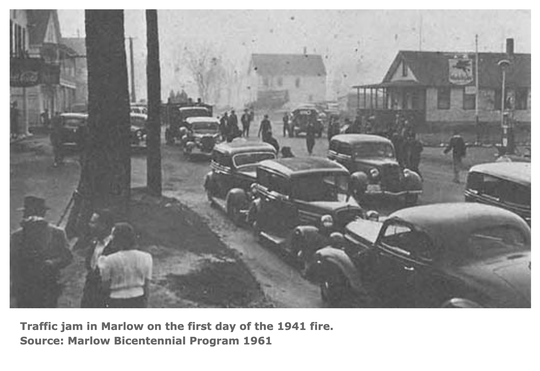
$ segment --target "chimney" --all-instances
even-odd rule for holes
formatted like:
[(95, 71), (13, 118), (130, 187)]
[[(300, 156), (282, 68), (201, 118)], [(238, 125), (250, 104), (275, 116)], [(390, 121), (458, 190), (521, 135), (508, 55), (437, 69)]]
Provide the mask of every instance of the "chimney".
[(506, 54), (509, 56), (513, 56), (514, 52), (514, 40), (513, 38), (510, 38), (506, 39)]

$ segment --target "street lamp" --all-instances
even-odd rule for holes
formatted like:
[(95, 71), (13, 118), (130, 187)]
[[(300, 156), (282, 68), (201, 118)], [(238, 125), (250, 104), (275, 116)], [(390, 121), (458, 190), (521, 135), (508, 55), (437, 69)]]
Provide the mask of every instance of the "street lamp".
[(498, 62), (498, 66), (502, 69), (502, 77), (501, 100), (501, 117), (502, 139), (502, 145), (506, 150), (507, 154), (512, 154), (514, 151), (513, 135), (512, 130), (509, 126), (508, 118), (505, 113), (506, 93), (506, 69), (510, 66), (511, 62), (507, 59), (503, 59)]

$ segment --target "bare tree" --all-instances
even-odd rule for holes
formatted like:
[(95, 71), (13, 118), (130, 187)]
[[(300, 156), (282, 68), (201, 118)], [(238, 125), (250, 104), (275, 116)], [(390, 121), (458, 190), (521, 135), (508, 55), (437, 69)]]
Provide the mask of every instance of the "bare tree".
[(148, 122), (147, 145), (147, 188), (150, 193), (157, 196), (161, 196), (162, 186), (160, 139), (161, 134), (160, 119), (161, 87), (160, 72), (158, 23), (157, 10), (146, 10), (147, 34), (147, 48), (148, 52), (147, 61), (147, 80), (148, 102)]
[(182, 60), (185, 67), (192, 77), (197, 85), (199, 96), (203, 101), (207, 102), (211, 97), (213, 91), (215, 100), (216, 91), (220, 91), (223, 80), (223, 69), (221, 59), (216, 51), (210, 45), (200, 45), (202, 46), (186, 47), (183, 48)]
[(85, 10), (87, 60), (88, 70), (88, 119), (87, 132), (81, 135), (81, 174), (73, 208), (69, 217), (67, 229), (73, 234), (82, 232), (93, 211), (98, 208), (110, 208), (123, 215), (127, 214), (129, 209), (131, 172), (130, 153), (130, 110), (125, 46), (124, 39), (124, 15), (122, 10)]

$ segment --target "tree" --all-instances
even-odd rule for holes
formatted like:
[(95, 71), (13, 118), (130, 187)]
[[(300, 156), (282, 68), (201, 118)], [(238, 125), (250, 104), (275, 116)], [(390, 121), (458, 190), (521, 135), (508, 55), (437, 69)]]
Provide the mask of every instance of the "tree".
[(122, 10), (85, 10), (85, 16), (88, 80), (88, 119), (87, 132), (81, 136), (81, 173), (74, 204), (68, 222), (67, 230), (77, 233), (82, 233), (93, 211), (100, 208), (109, 208), (121, 215), (127, 215), (129, 209), (131, 172), (130, 155), (130, 112), (126, 56), (124, 40), (124, 15)]
[(215, 51), (208, 45), (204, 45), (190, 48), (184, 46), (182, 60), (186, 68), (193, 78), (198, 88), (199, 97), (206, 103), (210, 98), (219, 99), (219, 94), (223, 80), (223, 69), (221, 59)]
[(148, 52), (147, 61), (147, 81), (148, 103), (148, 121), (147, 144), (147, 188), (150, 193), (157, 196), (161, 196), (162, 188), (161, 160), (160, 143), (161, 132), (160, 119), (161, 88), (160, 73), (159, 44), (157, 10), (146, 10), (147, 34), (147, 48)]

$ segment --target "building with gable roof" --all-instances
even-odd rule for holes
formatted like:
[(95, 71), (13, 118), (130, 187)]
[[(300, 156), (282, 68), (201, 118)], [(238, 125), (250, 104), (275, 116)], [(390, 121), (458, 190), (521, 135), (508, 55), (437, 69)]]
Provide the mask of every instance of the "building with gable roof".
[(381, 117), (391, 122), (397, 113), (411, 117), (416, 123), (433, 125), (460, 124), (476, 124), (476, 79), (478, 75), (478, 112), (479, 120), (484, 123), (501, 123), (502, 89), (502, 68), (498, 63), (506, 59), (509, 63), (505, 71), (505, 110), (517, 123), (531, 123), (531, 54), (519, 54), (513, 52), (513, 40), (507, 44), (507, 53), (478, 53), (478, 73), (476, 73), (476, 53), (457, 52), (399, 51), (380, 84), (353, 86), (357, 93), (357, 105), (363, 114)]
[(326, 69), (321, 55), (305, 54), (252, 54), (249, 67), (247, 88), (249, 93), (249, 101), (258, 107), (273, 108), (280, 108), (284, 106), (290, 109), (303, 104), (326, 101)]

